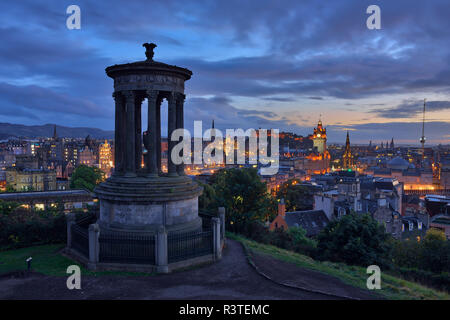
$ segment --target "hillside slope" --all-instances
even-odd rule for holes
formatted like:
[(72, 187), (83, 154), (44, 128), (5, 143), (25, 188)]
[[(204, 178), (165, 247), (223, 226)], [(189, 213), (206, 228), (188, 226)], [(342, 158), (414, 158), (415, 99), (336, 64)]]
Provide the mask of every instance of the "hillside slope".
[[(11, 137), (23, 137), (28, 138), (49, 137), (53, 136), (54, 124), (37, 125), (29, 126), (20, 124), (0, 123), (0, 139), (7, 139)], [(82, 127), (69, 127), (56, 125), (58, 137), (79, 138), (83, 138), (89, 135), (93, 138), (100, 139), (110, 139), (114, 137), (114, 131), (107, 131), (96, 128)]]

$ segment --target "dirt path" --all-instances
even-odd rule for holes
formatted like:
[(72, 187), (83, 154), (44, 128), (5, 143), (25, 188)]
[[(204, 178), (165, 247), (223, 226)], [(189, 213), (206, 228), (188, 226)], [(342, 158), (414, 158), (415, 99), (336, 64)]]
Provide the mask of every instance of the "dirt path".
[(349, 299), (376, 299), (380, 297), (366, 289), (360, 289), (344, 283), (338, 278), (319, 272), (298, 267), (297, 265), (276, 259), (268, 255), (263, 255), (250, 251), (251, 259), (257, 271), (273, 281), (277, 283), (291, 287), (303, 288), (303, 289), (314, 292), (322, 292), (333, 297), (345, 297)]
[[(250, 299), (332, 299), (332, 297), (282, 286), (264, 278), (253, 269), (247, 262), (244, 251), (240, 243), (228, 239), (226, 248), (220, 262), (190, 270), (165, 275), (151, 276), (119, 276), (115, 275), (107, 276), (82, 276), (82, 290), (67, 290), (65, 277), (48, 276), (34, 273), (30, 275), (21, 277), (0, 277), (0, 299)], [(290, 265), (289, 270), (302, 277), (319, 277), (297, 267), (294, 271)], [(317, 284), (328, 286), (329, 284), (318, 281)], [(343, 284), (336, 283), (332, 285), (339, 287)], [(354, 293), (359, 294), (359, 289), (355, 289)], [(351, 291), (351, 287), (344, 289)], [(265, 264), (264, 260), (259, 262)]]

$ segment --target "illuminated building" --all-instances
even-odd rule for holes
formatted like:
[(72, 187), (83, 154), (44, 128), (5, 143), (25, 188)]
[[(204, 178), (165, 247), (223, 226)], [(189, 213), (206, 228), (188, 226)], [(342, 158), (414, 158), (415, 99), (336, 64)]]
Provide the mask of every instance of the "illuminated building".
[(66, 163), (71, 162), (73, 166), (76, 166), (78, 162), (78, 147), (79, 147), (77, 142), (72, 141), (64, 144), (64, 154), (63, 156), (65, 164)]
[(326, 140), (327, 142), (326, 130), (327, 129), (323, 128), (320, 118), (317, 126), (314, 130), (313, 137), (312, 136), (313, 143), (313, 147), (316, 148), (318, 153), (322, 154), (326, 153)]
[(14, 167), (6, 169), (6, 184), (11, 186), (17, 191), (47, 191), (56, 190), (56, 172), (44, 169), (21, 169)]
[(111, 170), (113, 166), (113, 161), (111, 145), (109, 144), (107, 140), (106, 139), (104, 143), (100, 145), (99, 150), (99, 169), (101, 169), (104, 173), (105, 171), (106, 176), (109, 177)]
[(346, 143), (344, 153), (342, 157), (342, 167), (343, 169), (352, 170), (354, 169), (354, 157), (351, 150), (349, 136), (348, 130), (347, 132)]
[(432, 170), (415, 168), (415, 166), (404, 159), (400, 157), (395, 157), (387, 163), (386, 168), (371, 167), (365, 170), (365, 173), (378, 177), (391, 178), (397, 179), (401, 183), (404, 185), (404, 190), (407, 192), (415, 190), (435, 190), (436, 186), (433, 182), (433, 174)]
[(78, 162), (79, 165), (94, 166), (96, 163), (96, 158), (93, 152), (88, 146), (84, 146), (79, 153)]

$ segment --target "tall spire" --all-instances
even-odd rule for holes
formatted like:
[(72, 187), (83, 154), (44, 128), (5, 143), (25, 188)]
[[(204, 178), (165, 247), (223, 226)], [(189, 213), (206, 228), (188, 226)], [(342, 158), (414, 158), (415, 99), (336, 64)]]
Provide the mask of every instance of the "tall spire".
[(53, 139), (57, 139), (57, 134), (56, 123), (54, 126), (53, 135)]
[(426, 99), (424, 99), (423, 112), (422, 130), (422, 135), (419, 141), (420, 141), (422, 150), (422, 154), (424, 155), (424, 146), (426, 139), (424, 133), (425, 118), (426, 104)]
[(350, 142), (349, 135), (349, 131), (347, 131), (346, 142), (345, 147), (345, 151), (343, 152), (347, 153), (351, 153)]
[(212, 129), (214, 129), (214, 118), (212, 121)]
[(352, 169), (353, 167), (353, 156), (351, 151), (349, 135), (349, 131), (347, 131), (346, 141), (345, 148), (342, 158), (342, 168), (345, 169)]

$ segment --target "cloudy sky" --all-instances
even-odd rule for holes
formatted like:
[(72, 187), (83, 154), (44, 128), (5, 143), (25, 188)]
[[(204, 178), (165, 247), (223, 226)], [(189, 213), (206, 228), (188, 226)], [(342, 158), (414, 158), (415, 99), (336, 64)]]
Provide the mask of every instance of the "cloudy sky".
[[(186, 67), (193, 71), (193, 78), (186, 83), (185, 123), (191, 129), (194, 120), (203, 120), (206, 127), (214, 118), (217, 128), (277, 128), (305, 135), (310, 134), (320, 116), (329, 133), (329, 141), (345, 143), (346, 130), (350, 130), (351, 142), (366, 143), (371, 139), (375, 144), (393, 138), (399, 143), (417, 143), (420, 136), (423, 98), (428, 100), (426, 135), (430, 143), (450, 143), (450, 0), (411, 1), (319, 0), (304, 1), (228, 0), (206, 1), (170, 0), (48, 1), (22, 0), (18, 1), (3, 1), (0, 5), (0, 122), (31, 124), (53, 123), (69, 126), (87, 126), (110, 130), (114, 128), (112, 89), (113, 82), (103, 71), (108, 65), (145, 59), (143, 42), (156, 42), (155, 60)], [(68, 30), (66, 26), (66, 8), (75, 3), (81, 8), (81, 30)], [(367, 6), (377, 4), (381, 9), (381, 30), (367, 30)]]

